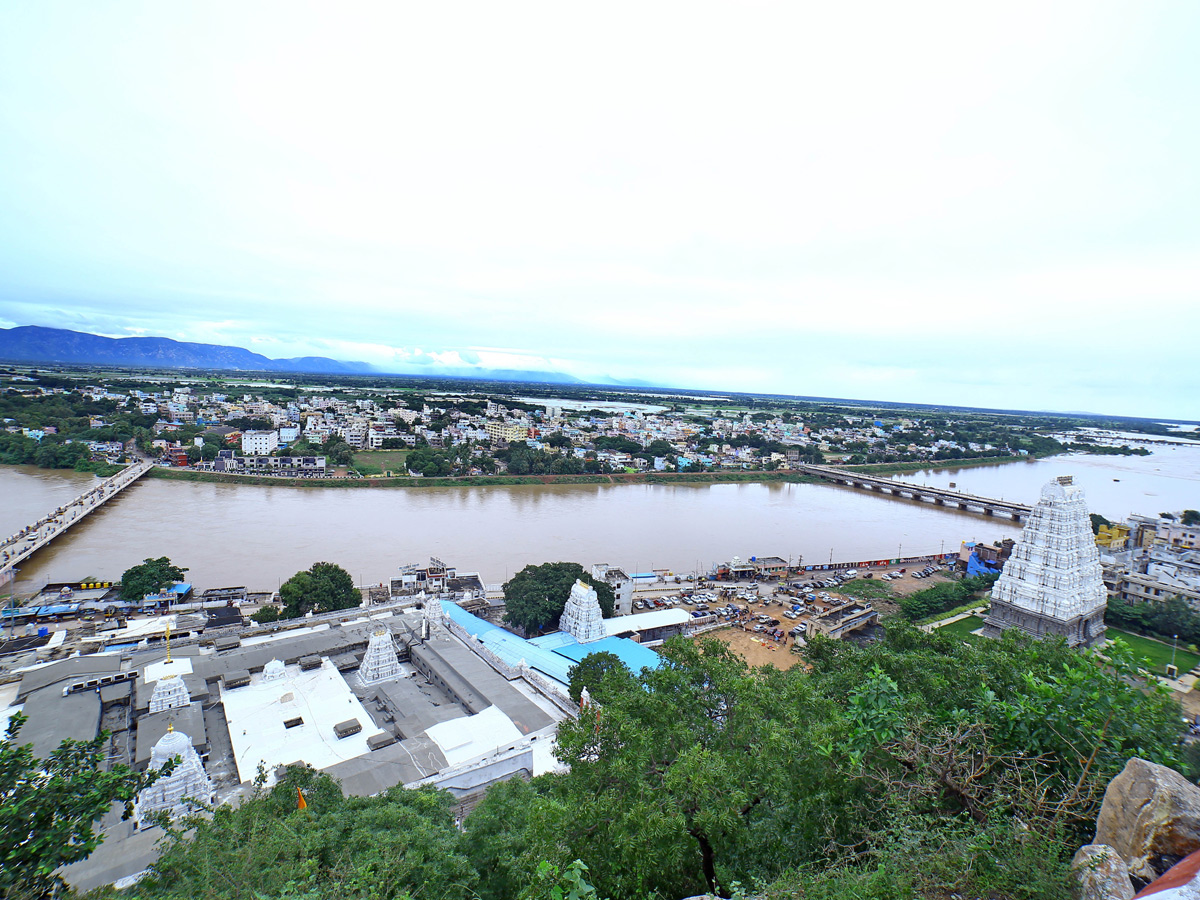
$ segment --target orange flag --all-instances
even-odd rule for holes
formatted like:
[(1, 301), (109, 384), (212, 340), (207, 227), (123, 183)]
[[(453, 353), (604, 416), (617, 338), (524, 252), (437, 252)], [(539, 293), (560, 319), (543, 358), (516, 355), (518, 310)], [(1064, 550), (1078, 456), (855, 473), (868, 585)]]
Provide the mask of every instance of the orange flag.
[(307, 804), (301, 790), (297, 787), (298, 803), (297, 808), (302, 810), (307, 808)]

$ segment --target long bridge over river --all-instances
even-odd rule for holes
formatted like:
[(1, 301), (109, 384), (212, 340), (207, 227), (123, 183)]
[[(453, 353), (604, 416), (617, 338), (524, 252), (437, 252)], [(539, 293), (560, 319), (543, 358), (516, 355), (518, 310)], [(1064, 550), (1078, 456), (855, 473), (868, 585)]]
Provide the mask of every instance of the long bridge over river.
[(6, 584), (14, 575), (16, 566), (82, 520), (89, 514), (140, 478), (153, 467), (153, 462), (139, 461), (128, 466), (117, 474), (103, 480), (69, 503), (58, 508), (41, 519), (5, 539), (0, 545), (0, 585)]
[(962, 510), (981, 512), (987, 516), (1005, 515), (1020, 523), (1031, 513), (1031, 506), (1003, 500), (998, 500), (946, 489), (929, 487), (894, 480), (820, 465), (799, 465), (798, 471), (838, 484), (909, 498), (942, 506), (953, 506)]

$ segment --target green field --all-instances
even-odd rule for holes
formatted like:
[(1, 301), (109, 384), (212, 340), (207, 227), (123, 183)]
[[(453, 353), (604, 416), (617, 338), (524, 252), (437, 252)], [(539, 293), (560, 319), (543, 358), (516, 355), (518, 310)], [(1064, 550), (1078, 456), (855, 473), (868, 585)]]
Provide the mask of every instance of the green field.
[[(1165, 667), (1172, 661), (1172, 648), (1171, 644), (1138, 635), (1108, 626), (1106, 635), (1110, 639), (1118, 637), (1125, 641), (1138, 659), (1149, 660), (1148, 668), (1157, 675), (1165, 675)], [(969, 640), (980, 639), (970, 633), (983, 626), (983, 619), (977, 616), (972, 616), (940, 627), (939, 631), (964, 637)], [(1200, 663), (1200, 655), (1180, 648), (1175, 651), (1175, 662), (1180, 675), (1186, 674)]]
[(366, 475), (382, 474), (390, 469), (396, 475), (407, 475), (406, 460), (409, 450), (383, 450), (381, 451), (364, 451), (355, 453), (355, 467), (361, 474)]
[(983, 619), (978, 616), (971, 616), (940, 627), (937, 631), (960, 636), (968, 640), (977, 640), (981, 638), (972, 634), (973, 631), (983, 627), (984, 623)]
[[(1165, 674), (1165, 666), (1171, 663), (1173, 645), (1108, 626), (1107, 631), (1107, 638), (1119, 637), (1129, 645), (1136, 656), (1148, 659), (1150, 670), (1159, 675)], [(1200, 656), (1181, 648), (1175, 652), (1175, 662), (1180, 675), (1188, 673), (1200, 662)]]
[(894, 592), (887, 582), (880, 580), (856, 578), (837, 587), (836, 591), (845, 595), (867, 600), (878, 599), (890, 599), (894, 596)]

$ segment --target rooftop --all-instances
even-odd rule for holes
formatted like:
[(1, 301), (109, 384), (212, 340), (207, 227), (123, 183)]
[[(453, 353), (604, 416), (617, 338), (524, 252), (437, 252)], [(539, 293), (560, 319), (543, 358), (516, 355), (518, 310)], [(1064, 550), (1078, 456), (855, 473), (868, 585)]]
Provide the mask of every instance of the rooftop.
[[(221, 691), (239, 777), (244, 782), (252, 780), (260, 763), (264, 765), (270, 778), (276, 766), (302, 761), (320, 770), (368, 753), (367, 739), (382, 732), (329, 660), (323, 660), (320, 668), (304, 672), (297, 666), (286, 666), (283, 678), (265, 681), (261, 673), (253, 675), (248, 686)], [(359, 733), (339, 740), (334, 732), (334, 724), (356, 718), (364, 727)]]

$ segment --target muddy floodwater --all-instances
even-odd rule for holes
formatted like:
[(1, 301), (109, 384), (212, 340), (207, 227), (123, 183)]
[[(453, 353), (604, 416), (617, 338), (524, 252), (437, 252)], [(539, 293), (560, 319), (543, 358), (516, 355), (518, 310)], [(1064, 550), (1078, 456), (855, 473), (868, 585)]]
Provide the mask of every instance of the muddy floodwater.
[[(1017, 537), (1021, 527), (1013, 521), (821, 484), (616, 485), (525, 485), (458, 488), (384, 489), (301, 488), (180, 482), (145, 478), (22, 565), (15, 589), (22, 594), (50, 581), (113, 580), (144, 558), (166, 556), (186, 568), (197, 589), (241, 584), (264, 591), (319, 560), (338, 562), (363, 584), (385, 581), (404, 563), (425, 563), (431, 555), (483, 577), (486, 583), (501, 582), (527, 564), (549, 561), (608, 562), (641, 573), (658, 567), (688, 573), (737, 556), (773, 555), (810, 564), (957, 550), (961, 541)], [(1035, 503), (1040, 486), (1055, 475), (1073, 474), (1086, 490), (1091, 508), (1110, 517), (1200, 507), (1200, 447), (1167, 447), (1148, 457), (1060, 457), (1034, 462), (911, 474), (903, 478), (1013, 500)], [(0, 533), (10, 534), (85, 490), (95, 478), (75, 473), (0, 466)]]

